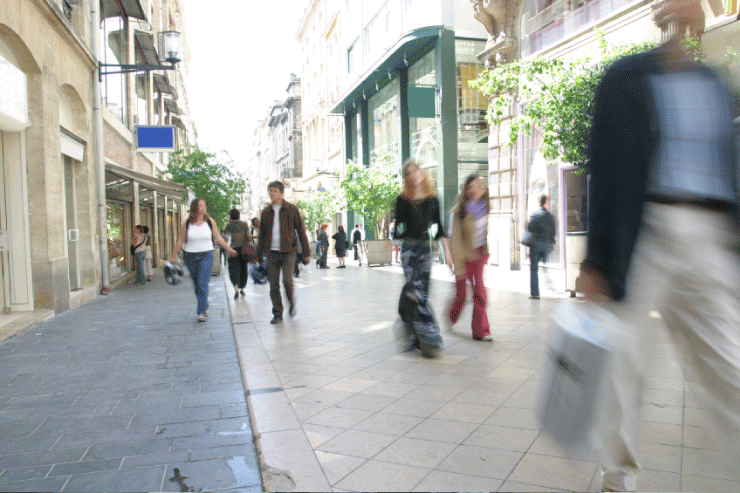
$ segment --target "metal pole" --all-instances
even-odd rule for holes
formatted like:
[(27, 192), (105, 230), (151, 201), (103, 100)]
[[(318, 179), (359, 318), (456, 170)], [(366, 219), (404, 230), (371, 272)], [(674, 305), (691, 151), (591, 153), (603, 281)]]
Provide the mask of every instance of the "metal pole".
[[(108, 265), (107, 228), (105, 164), (104, 159), (102, 130), (103, 132), (103, 121), (101, 109), (102, 102), (100, 76), (100, 67), (98, 66), (93, 77), (93, 99), (92, 103), (93, 117), (93, 127), (95, 147), (95, 158), (97, 177), (98, 227), (99, 247), (101, 265), (102, 285), (101, 294), (107, 295), (110, 289)], [(90, 2), (91, 36), (91, 48), (95, 61), (99, 64), (100, 58), (99, 54), (100, 14), (99, 10), (100, 2), (94, 0)]]

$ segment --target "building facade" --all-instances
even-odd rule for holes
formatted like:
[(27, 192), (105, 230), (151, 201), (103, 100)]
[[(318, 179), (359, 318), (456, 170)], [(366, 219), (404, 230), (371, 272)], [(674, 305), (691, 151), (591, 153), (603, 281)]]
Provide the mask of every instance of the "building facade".
[[(449, 210), (466, 175), (473, 172), (487, 175), (488, 130), (485, 115), (487, 100), (483, 94), (468, 87), (467, 81), (476, 77), (484, 66), (476, 57), (485, 47), (487, 33), (471, 14), (469, 0), (388, 0), (384, 1), (345, 1), (342, 6), (341, 41), (341, 95), (333, 102), (332, 111), (344, 119), (345, 157), (369, 166), (387, 158), (399, 168), (406, 159), (414, 159), (429, 175), (445, 210)], [(354, 223), (354, 217), (347, 217), (348, 223)]]
[(249, 168), (247, 172), (250, 194), (250, 201), (242, 207), (253, 217), (270, 201), (267, 191), (267, 184), (278, 179), (286, 185), (286, 195), (291, 201), (295, 200), (295, 190), (300, 189), (304, 173), (304, 150), (302, 126), (302, 112), (301, 79), (292, 73), (286, 90), (287, 96), (285, 100), (275, 101), (269, 109), (267, 116), (253, 128)]
[[(485, 27), (488, 34), (485, 49), (478, 52), (478, 58), (489, 67), (519, 59), (542, 56), (561, 58), (582, 55), (596, 47), (598, 31), (602, 31), (609, 44), (645, 41), (661, 42), (678, 33), (698, 36), (710, 61), (721, 57), (727, 46), (737, 47), (740, 43), (737, 1), (665, 0), (559, 0), (471, 0), (473, 14)], [(542, 156), (536, 136), (521, 136), (516, 146), (508, 147), (508, 126), (505, 119), (499, 126), (491, 128), (488, 140), (488, 162), (491, 197), (491, 263), (516, 269), (527, 263), (526, 250), (518, 241), (532, 212), (538, 208), (537, 196), (542, 193), (549, 194), (551, 211), (556, 218), (558, 235), (554, 250), (548, 259), (547, 267), (563, 276), (567, 289), (574, 290), (578, 264), (585, 253), (585, 238), (587, 227), (587, 176), (568, 163), (551, 163)], [(676, 16), (671, 6), (679, 2), (693, 4), (698, 15), (689, 18)], [(520, 108), (514, 107), (509, 109), (514, 115)]]
[[(133, 224), (148, 224), (154, 233), (156, 250), (162, 253), (167, 222), (165, 212), (181, 201), (186, 189), (153, 177), (161, 157), (137, 153), (134, 144), (134, 123), (168, 121), (177, 125), (162, 94), (175, 89), (180, 82), (149, 72), (142, 77), (135, 74), (103, 76), (104, 96), (102, 143), (97, 142), (94, 113), (101, 103), (95, 98), (93, 81), (98, 78), (98, 63), (139, 63), (156, 59), (156, 50), (148, 52), (148, 37), (162, 8), (167, 9), (167, 30), (177, 25), (177, 1), (104, 0), (99, 2), (100, 29), (92, 25), (93, 9), (99, 3), (86, 0), (8, 0), (0, 3), (0, 202), (0, 313), (46, 312), (59, 313), (91, 299), (101, 292), (103, 265), (109, 266), (112, 275), (118, 267), (122, 283), (128, 278), (133, 264), (127, 249)], [(106, 205), (98, 203), (99, 178), (97, 153), (102, 147), (105, 158)], [(93, 37), (122, 57), (117, 62), (93, 52)], [(101, 238), (101, 210), (107, 206), (109, 211), (108, 226)], [(180, 145), (195, 139), (193, 129), (179, 132)], [(114, 94), (126, 95), (114, 101)]]

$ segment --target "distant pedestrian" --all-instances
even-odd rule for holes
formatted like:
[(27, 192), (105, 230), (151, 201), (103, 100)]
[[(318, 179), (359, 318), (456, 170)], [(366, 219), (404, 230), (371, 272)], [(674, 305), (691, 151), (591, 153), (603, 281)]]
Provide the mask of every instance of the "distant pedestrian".
[(302, 247), (302, 255), (304, 265), (308, 263), (310, 249), (305, 227), (300, 213), (297, 207), (284, 199), (284, 186), (282, 182), (274, 181), (268, 184), (271, 204), (262, 211), (257, 252), (259, 258), (266, 255), (273, 317), (270, 323), (277, 324), (283, 321), (283, 306), (279, 283), (281, 270), (283, 277), (283, 283), (289, 305), (288, 314), (292, 317), (296, 315), (296, 304), (293, 281), (293, 273), (296, 251), (296, 242), (300, 242)]
[(390, 222), (389, 228), (389, 238), (391, 241), (392, 257), (394, 262), (399, 263), (400, 247), (400, 240), (396, 238), (396, 223), (395, 219)]
[(555, 242), (555, 221), (553, 216), (548, 210), (548, 197), (545, 193), (539, 196), (540, 209), (536, 211), (531, 215), (527, 230), (533, 234), (533, 243), (530, 249), (530, 298), (535, 299), (540, 299), (538, 268), (539, 261), (547, 262), (547, 255), (553, 250)]
[(260, 218), (254, 217), (251, 221), (251, 225), (250, 232), (253, 244), (257, 246), (259, 238)]
[(208, 216), (205, 201), (200, 198), (196, 198), (191, 203), (188, 217), (181, 226), (178, 238), (169, 259), (171, 263), (176, 263), (179, 250), (184, 250), (184, 261), (192, 277), (197, 303), (198, 322), (206, 322), (208, 304), (208, 285), (213, 266), (214, 248), (214, 241), (233, 256), (237, 256), (237, 252), (228, 245), (219, 234), (217, 226), (214, 220)]
[(131, 240), (131, 249), (135, 262), (136, 272), (134, 285), (145, 285), (146, 281), (145, 267), (146, 247), (146, 236), (144, 233), (141, 225), (136, 225), (134, 228), (134, 234)]
[(361, 262), (362, 242), (363, 232), (359, 224), (356, 224), (354, 229), (351, 231), (352, 243), (354, 250), (354, 260), (359, 261), (361, 266)]
[(234, 299), (238, 299), (239, 295), (245, 296), (244, 287), (246, 286), (248, 278), (248, 267), (247, 262), (241, 254), (243, 246), (251, 242), (251, 237), (249, 225), (240, 219), (240, 211), (235, 208), (229, 212), (230, 221), (224, 229), (225, 233), (229, 234), (231, 238), (230, 243), (231, 248), (235, 250), (238, 256), (228, 258), (228, 267), (229, 277), (235, 292)]
[(152, 263), (153, 259), (152, 242), (151, 236), (149, 234), (149, 227), (145, 225), (142, 225), (142, 232), (146, 235), (145, 252), (146, 252), (145, 259), (145, 267), (146, 281), (151, 283), (153, 274)]
[[(401, 253), (402, 265), (409, 290), (404, 290), (401, 296), (408, 296), (413, 303), (414, 311), (408, 318), (412, 322), (406, 323), (407, 351), (419, 348), (425, 357), (432, 357), (442, 348), (443, 343), (438, 326), (428, 302), (428, 295), (431, 266), (431, 255), (429, 230), (432, 225), (438, 226), (434, 239), (442, 242), (448, 265), (452, 269), (452, 264), (448, 241), (441, 222), (439, 202), (435, 195), (430, 181), (422, 169), (413, 161), (409, 160), (403, 165), (403, 192), (396, 198), (395, 215), (398, 227), (403, 231), (398, 237), (402, 240)], [(399, 304), (404, 304), (403, 298)]]
[[(708, 457), (691, 466), (712, 469), (713, 476), (737, 481), (740, 458), (740, 223), (737, 141), (732, 126), (736, 111), (731, 95), (717, 74), (684, 51), (678, 36), (658, 48), (617, 61), (606, 72), (596, 92), (588, 154), (590, 181), (587, 255), (580, 269), (587, 298), (603, 304), (621, 319), (635, 341), (634, 350), (618, 353), (607, 383), (610, 400), (606, 408), (614, 411), (601, 433), (606, 439), (601, 453), (602, 491), (636, 491), (638, 435), (645, 377), (644, 362), (657, 356), (646, 351), (656, 340), (651, 330), (656, 310), (675, 338), (691, 386), (679, 395), (693, 396), (692, 411), (703, 410), (708, 430), (715, 431), (721, 443), (700, 446), (706, 454), (691, 454)], [(696, 13), (693, 2), (674, 2), (672, 15), (679, 19), (691, 19)]]
[(449, 320), (454, 324), (458, 321), (466, 296), (466, 278), (470, 282), (473, 293), (472, 337), (476, 340), (492, 341), (486, 309), (487, 297), (482, 275), (483, 269), (489, 256), (487, 241), (489, 204), (488, 190), (477, 175), (473, 174), (467, 177), (463, 189), (450, 215), (450, 246), (456, 279), (456, 295), (448, 311)]
[(320, 252), (320, 256), (318, 260), (318, 267), (322, 269), (328, 269), (327, 260), (329, 245), (328, 237), (326, 231), (328, 227), (328, 224), (324, 223), (320, 225), (317, 242), (317, 248)]
[(338, 225), (338, 232), (331, 237), (335, 240), (335, 248), (336, 254), (338, 258), (339, 264), (338, 268), (346, 268), (345, 261), (346, 254), (347, 248), (347, 237), (343, 225)]

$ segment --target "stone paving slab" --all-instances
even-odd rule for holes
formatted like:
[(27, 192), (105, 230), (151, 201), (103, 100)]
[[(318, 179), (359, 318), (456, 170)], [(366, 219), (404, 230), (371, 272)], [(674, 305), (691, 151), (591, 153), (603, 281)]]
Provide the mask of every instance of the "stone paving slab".
[(192, 285), (187, 275), (179, 286), (166, 285), (159, 271), (145, 287), (127, 286), (48, 320), (0, 343), (0, 437), (0, 491), (261, 491), (261, 480), (233, 333), (221, 277), (211, 277), (209, 317), (207, 323), (197, 323)]
[[(233, 301), (233, 287), (225, 286), (266, 490), (285, 491), (600, 491), (601, 479), (595, 459), (562, 451), (540, 428), (535, 414), (544, 376), (543, 366), (550, 312), (558, 303), (580, 303), (545, 287), (541, 300), (528, 300), (528, 272), (505, 272), (488, 266), (484, 274), (488, 288), (488, 311), (494, 343), (472, 340), (469, 327), (472, 309), (468, 303), (455, 327), (442, 327), (446, 348), (436, 359), (424, 359), (418, 353), (404, 353), (399, 345), (396, 306), (404, 276), (399, 265), (360, 269), (350, 260), (347, 269), (316, 270), (307, 266), (296, 281), (297, 316), (270, 326), (271, 308), (267, 285), (247, 285), (245, 296)], [(655, 319), (655, 326), (647, 327), (652, 358), (648, 365), (646, 405), (640, 433), (643, 468), (637, 483), (642, 491), (715, 491), (740, 490), (740, 483), (716, 471), (716, 454), (692, 427), (703, 427), (689, 392), (685, 391), (683, 346), (675, 347), (660, 320)], [(454, 280), (445, 266), (433, 266), (430, 300), (440, 322), (454, 289)]]

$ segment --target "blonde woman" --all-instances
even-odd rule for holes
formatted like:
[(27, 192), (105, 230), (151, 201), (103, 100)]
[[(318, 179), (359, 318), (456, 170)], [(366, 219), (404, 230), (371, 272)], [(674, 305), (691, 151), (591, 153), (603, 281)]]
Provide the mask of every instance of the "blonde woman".
[(482, 277), (482, 272), (489, 255), (487, 241), (489, 202), (488, 190), (477, 175), (472, 174), (467, 177), (462, 191), (450, 215), (450, 239), (454, 274), (456, 278), (456, 295), (448, 311), (448, 316), (452, 324), (457, 322), (466, 297), (466, 279), (471, 283), (473, 293), (472, 337), (476, 340), (492, 341), (486, 310), (486, 292)]
[(431, 252), (429, 234), (429, 228), (433, 225), (437, 224), (437, 232), (434, 239), (442, 242), (448, 265), (452, 268), (449, 246), (441, 221), (439, 202), (435, 195), (428, 178), (414, 161), (408, 160), (403, 167), (403, 191), (397, 198), (395, 206), (396, 232), (395, 238), (402, 240), (401, 251), (401, 262), (409, 289), (404, 289), (401, 295), (413, 299), (414, 313), (403, 315), (406, 326), (407, 345), (406, 349), (410, 351), (419, 348), (425, 357), (432, 357), (442, 348), (443, 344), (438, 325), (430, 308), (427, 303), (431, 265)]
[(218, 244), (233, 257), (237, 255), (236, 251), (227, 244), (220, 235), (214, 220), (208, 216), (205, 201), (199, 197), (192, 201), (188, 218), (181, 226), (180, 233), (169, 259), (171, 263), (176, 263), (179, 250), (184, 249), (184, 260), (193, 281), (197, 303), (198, 322), (206, 322), (208, 304), (208, 285), (213, 265), (214, 241)]

